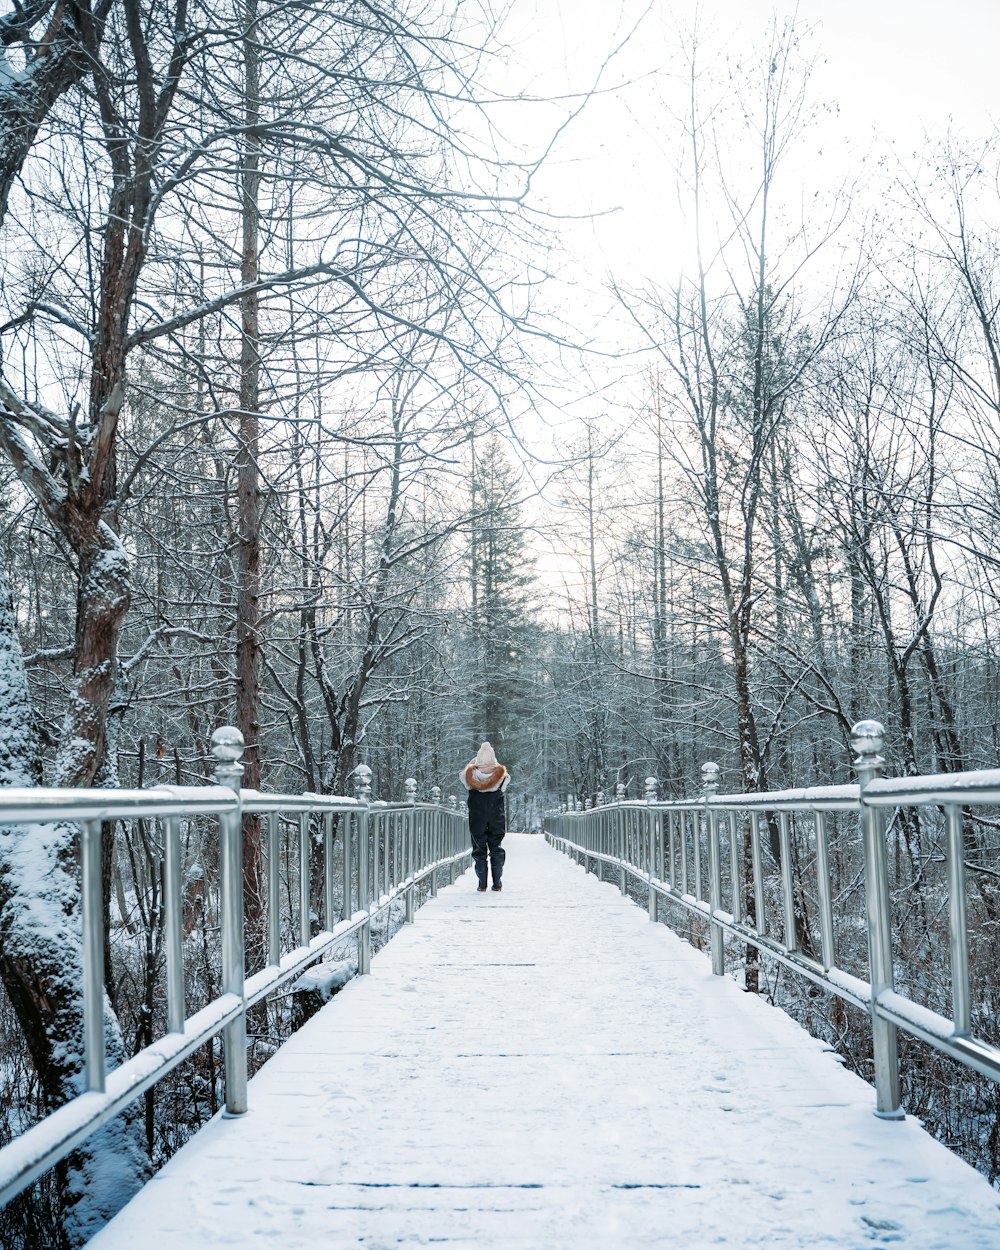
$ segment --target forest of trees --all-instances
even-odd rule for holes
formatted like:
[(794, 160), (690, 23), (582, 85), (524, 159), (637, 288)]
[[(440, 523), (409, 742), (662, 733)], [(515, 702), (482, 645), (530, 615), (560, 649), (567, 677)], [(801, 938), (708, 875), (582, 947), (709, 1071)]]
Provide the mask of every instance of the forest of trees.
[[(498, 49), (484, 16), (441, 5), (192, 0), (36, 0), (0, 21), (0, 784), (135, 786), (206, 781), (211, 731), (236, 722), (247, 740), (247, 787), (345, 794), (357, 763), (372, 767), (376, 797), (401, 797), (404, 777), (454, 793), (458, 770), (487, 736), (511, 771), (512, 824), (539, 829), (544, 808), (657, 776), (663, 795), (691, 794), (706, 758), (721, 764), (723, 790), (755, 790), (850, 777), (850, 724), (871, 715), (888, 725), (888, 770), (909, 775), (997, 763), (1000, 621), (1000, 135), (937, 136), (910, 165), (878, 165), (881, 212), (861, 186), (802, 189), (794, 158), (814, 122), (808, 31), (776, 22), (760, 49), (722, 63), (698, 37), (677, 41), (687, 104), (657, 122), (679, 155), (672, 171), (691, 236), (686, 272), (609, 277), (622, 343), (592, 355), (588, 389), (615, 353), (614, 395), (536, 473), (532, 448), (546, 409), (515, 420), (555, 357), (581, 363), (569, 336), (543, 322), (534, 300), (555, 225), (534, 215), (529, 190), (538, 156), (520, 157), (496, 130), (487, 80)], [(0, 1040), (5, 1104), (16, 1108), (0, 1137), (79, 1088), (78, 1061), (62, 1041), (80, 1028), (76, 938), (38, 933), (15, 866), (23, 829), (0, 829)], [(159, 866), (147, 832), (106, 827), (107, 914), (121, 941), (141, 947)], [(12, 1214), (11, 1235), (78, 1243), (88, 1225), (69, 1200), (42, 1186)], [(78, 907), (73, 827), (54, 831), (38, 897)], [(140, 989), (123, 977), (108, 1006), (112, 1061), (139, 1043)], [(111, 1127), (70, 1166), (85, 1175), (89, 1148), (165, 1158), (183, 1132), (137, 1133)], [(993, 827), (976, 848), (984, 899), (997, 875)], [(915, 889), (935, 845), (907, 846)]]

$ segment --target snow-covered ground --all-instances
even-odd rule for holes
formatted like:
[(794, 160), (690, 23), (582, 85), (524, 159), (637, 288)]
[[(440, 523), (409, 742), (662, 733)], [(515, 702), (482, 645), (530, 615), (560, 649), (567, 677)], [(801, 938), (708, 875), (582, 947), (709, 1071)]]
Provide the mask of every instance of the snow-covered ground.
[(509, 835), (504, 893), (478, 895), (471, 872), (430, 901), (374, 961), (372, 975), (354, 980), (270, 1060), (250, 1085), (250, 1113), (237, 1120), (214, 1119), (91, 1244), (92, 1250), (195, 1250), (214, 1246), (364, 1247), (368, 1250), (443, 1244), (454, 1250), (518, 1247), (524, 1250), (630, 1250), (634, 1247), (855, 1250), (895, 1244), (911, 1250), (996, 1250), (1000, 1245), (998, 1197), (985, 1180), (924, 1133), (916, 1121), (884, 1122), (873, 1117), (874, 1093), (782, 1013), (710, 973), (707, 958), (536, 837)]

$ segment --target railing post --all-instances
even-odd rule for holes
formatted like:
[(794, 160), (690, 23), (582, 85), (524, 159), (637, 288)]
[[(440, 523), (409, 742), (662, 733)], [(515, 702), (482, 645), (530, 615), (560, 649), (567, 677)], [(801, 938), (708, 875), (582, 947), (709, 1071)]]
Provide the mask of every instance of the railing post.
[[(651, 811), (647, 814), (648, 852), (648, 913), (650, 921), (657, 922), (657, 894), (653, 886), (654, 872), (657, 866), (657, 858), (655, 850), (655, 814)], [(652, 807), (657, 798), (657, 778), (650, 776), (644, 780), (644, 795), (647, 806)]]
[(620, 891), (623, 895), (627, 894), (627, 877), (625, 863), (626, 837), (624, 804), (626, 788), (625, 783), (617, 782), (615, 790), (616, 809), (614, 815), (616, 826), (615, 852), (619, 862)]
[[(431, 790), (431, 801), (434, 805), (435, 809), (431, 816), (431, 823), (432, 831), (430, 856), (432, 863), (436, 864), (439, 859), (443, 857), (440, 833), (440, 828), (443, 817), (440, 809), (442, 793), (440, 786), (433, 786)], [(437, 879), (437, 871), (436, 866), (431, 873), (430, 884), (430, 897), (436, 897), (438, 888)]]
[[(721, 909), (721, 860), (719, 844), (717, 815), (710, 805), (710, 798), (717, 792), (720, 769), (715, 762), (706, 762), (701, 769), (702, 775), (709, 857), (709, 900), (712, 917)], [(725, 971), (725, 957), (724, 932), (721, 926), (712, 919), (710, 926), (711, 963), (713, 974), (721, 976)]]
[(884, 822), (881, 809), (865, 805), (865, 788), (879, 775), (883, 762), (884, 728), (878, 721), (864, 720), (853, 726), (850, 744), (856, 753), (855, 764), (860, 788), (862, 833), (864, 845), (867, 915), (872, 999), (871, 1006), (876, 1093), (876, 1116), (887, 1119), (902, 1119), (896, 1026), (878, 1015), (878, 995), (894, 989), (890, 907)]
[(416, 803), (417, 781), (411, 777), (404, 780), (405, 799), (412, 809), (405, 814), (405, 873), (410, 882), (406, 891), (405, 906), (405, 923), (413, 923), (415, 915), (414, 885), (413, 880), (415, 872)]
[[(454, 860), (451, 856), (457, 854), (457, 838), (456, 833), (457, 825), (457, 821), (451, 821), (448, 840), (449, 850), (449, 884), (454, 884), (455, 878), (456, 866)], [(458, 807), (457, 795), (449, 795), (448, 805), (450, 810), (457, 813)]]
[[(222, 991), (227, 994), (236, 994), (242, 1001), (245, 996), (245, 966), (243, 888), (242, 817), (240, 808), (220, 815), (221, 869)], [(246, 1001), (242, 1010), (224, 1029), (225, 1115), (232, 1116), (244, 1114), (247, 1110)], [(232, 789), (239, 797), (244, 769), (240, 762), (244, 749), (244, 739), (238, 728), (227, 726), (215, 730), (210, 747), (217, 763), (214, 773), (217, 784)]]
[(357, 946), (359, 975), (367, 975), (371, 969), (371, 884), (369, 880), (370, 849), (369, 844), (369, 808), (371, 792), (371, 770), (367, 765), (361, 764), (354, 769), (353, 778), (356, 799), (358, 803), (356, 833), (358, 864), (358, 908), (366, 912), (366, 918), (358, 932)]

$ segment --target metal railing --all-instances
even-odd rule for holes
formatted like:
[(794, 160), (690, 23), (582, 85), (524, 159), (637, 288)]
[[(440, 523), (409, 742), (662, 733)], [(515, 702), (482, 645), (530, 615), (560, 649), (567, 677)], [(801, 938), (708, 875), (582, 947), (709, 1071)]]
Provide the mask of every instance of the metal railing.
[[(371, 801), (371, 770), (363, 764), (354, 770), (355, 798), (273, 794), (241, 789), (243, 740), (238, 730), (225, 726), (212, 735), (216, 785), (197, 787), (161, 786), (148, 790), (0, 788), (0, 826), (54, 822), (78, 822), (80, 832), (85, 1090), (0, 1149), (0, 1207), (9, 1201), (211, 1038), (223, 1034), (225, 1113), (238, 1116), (247, 1110), (247, 1009), (302, 972), (335, 945), (356, 934), (358, 974), (371, 972), (372, 922), (402, 896), (407, 923), (414, 919), (418, 886), (426, 881), (434, 897), (441, 872), (451, 882), (469, 853), (467, 823), (453, 795), (446, 806), (436, 786), (430, 802), (417, 802), (415, 780), (406, 779), (404, 803)], [(107, 1070), (104, 1027), (105, 1013), (104, 920), (102, 898), (102, 822), (154, 817), (162, 822), (166, 1032), (112, 1071)], [(221, 993), (190, 1016), (185, 1011), (181, 822), (200, 815), (217, 818), (220, 869)], [(246, 977), (243, 884), (243, 815), (261, 814), (266, 827), (266, 965)], [(282, 951), (280, 891), (289, 884), (281, 880), (280, 827), (292, 817), (297, 821), (298, 945)], [(311, 833), (321, 826), (322, 930), (313, 934)], [(341, 868), (342, 904), (336, 907), (335, 872)]]
[[(965, 866), (966, 818), (977, 807), (1000, 804), (1000, 769), (900, 778), (882, 778), (883, 725), (871, 720), (854, 725), (852, 737), (858, 783), (762, 793), (718, 794), (719, 765), (708, 763), (702, 767), (703, 794), (688, 801), (657, 802), (655, 778), (647, 778), (644, 801), (626, 801), (621, 783), (614, 801), (607, 803), (599, 792), (596, 806), (577, 807), (574, 800), (544, 818), (547, 839), (589, 869), (606, 864), (618, 871), (623, 894), (628, 876), (640, 879), (647, 890), (651, 920), (657, 918), (657, 899), (666, 897), (708, 923), (712, 972), (725, 974), (725, 935), (742, 941), (871, 1015), (877, 1116), (902, 1119), (897, 1031), (900, 1027), (940, 1052), (995, 1080), (1000, 1080), (1000, 1049), (973, 1033)], [(951, 1018), (897, 990), (885, 818), (887, 809), (942, 809), (943, 813), (951, 978)], [(861, 834), (869, 977), (858, 976), (838, 966), (830, 860), (829, 821), (838, 813), (853, 814)], [(804, 949), (793, 869), (791, 822), (798, 813), (812, 821), (819, 937), (818, 950)], [(769, 922), (764, 839), (773, 845), (777, 869), (778, 916)]]

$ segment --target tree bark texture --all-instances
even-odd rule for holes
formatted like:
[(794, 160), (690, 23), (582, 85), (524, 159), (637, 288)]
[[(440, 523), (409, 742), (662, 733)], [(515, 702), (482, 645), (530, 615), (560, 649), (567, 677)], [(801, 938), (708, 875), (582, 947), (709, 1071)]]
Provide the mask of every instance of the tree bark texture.
[[(82, 1091), (83, 1019), (82, 975), (83, 959), (80, 895), (77, 863), (78, 829), (68, 824), (0, 826), (0, 977), (14, 1009), (39, 1080), (46, 1109), (52, 1111)], [(136, 1106), (97, 1131), (60, 1166), (64, 1245), (82, 1246), (142, 1184), (149, 1168), (139, 1144)], [(0, 785), (33, 785), (41, 781), (36, 747), (31, 733), (32, 709), (5, 568), (0, 564), (0, 673), (6, 697), (0, 701)], [(127, 1056), (117, 1020), (106, 1001), (104, 1033), (108, 1066), (118, 1067)]]
[[(260, 120), (257, 0), (246, 0), (243, 8), (244, 108), (245, 132), (241, 169), (242, 237), (241, 282), (246, 291), (241, 300), (241, 345), (237, 466), (237, 595), (236, 666), (237, 723), (245, 741), (243, 786), (258, 790), (261, 777), (260, 742), (260, 681), (261, 659), (260, 618), (261, 570), (259, 447), (260, 386), (259, 293), (253, 287), (259, 276), (259, 219), (260, 147), (258, 126)], [(264, 897), (261, 824), (259, 816), (247, 815), (243, 819), (243, 876), (247, 953), (250, 968), (261, 962), (264, 938)]]

